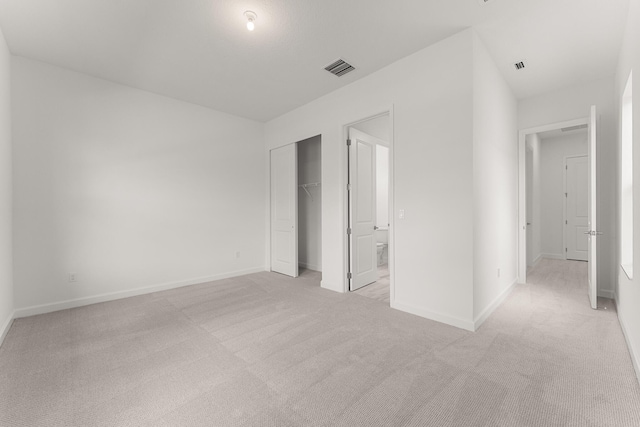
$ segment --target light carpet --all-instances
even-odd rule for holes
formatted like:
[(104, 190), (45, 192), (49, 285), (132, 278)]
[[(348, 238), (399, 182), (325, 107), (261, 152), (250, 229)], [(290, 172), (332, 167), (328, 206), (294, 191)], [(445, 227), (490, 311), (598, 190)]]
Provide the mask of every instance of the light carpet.
[(640, 426), (640, 391), (612, 303), (602, 299), (603, 310), (590, 310), (585, 285), (586, 263), (545, 260), (529, 275), (529, 284), (518, 287), (475, 334), (388, 308), (385, 303), (353, 294), (339, 294), (319, 288), (319, 275), (308, 273), (297, 280), (266, 272), (16, 320), (0, 350), (0, 425), (7, 426), (507, 426)]

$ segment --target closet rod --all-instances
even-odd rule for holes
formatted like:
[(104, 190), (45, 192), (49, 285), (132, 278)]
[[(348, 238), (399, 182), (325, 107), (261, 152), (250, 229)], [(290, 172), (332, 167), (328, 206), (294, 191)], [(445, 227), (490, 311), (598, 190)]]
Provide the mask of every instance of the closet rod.
[(319, 182), (316, 182), (312, 183), (300, 184), (299, 187), (307, 188), (308, 187), (314, 187), (319, 186), (322, 184)]
[(299, 187), (303, 188), (303, 189), (311, 199), (313, 202), (313, 198), (311, 194), (307, 189), (309, 187), (315, 187), (320, 186), (321, 183), (319, 182), (313, 182), (315, 183), (300, 184)]

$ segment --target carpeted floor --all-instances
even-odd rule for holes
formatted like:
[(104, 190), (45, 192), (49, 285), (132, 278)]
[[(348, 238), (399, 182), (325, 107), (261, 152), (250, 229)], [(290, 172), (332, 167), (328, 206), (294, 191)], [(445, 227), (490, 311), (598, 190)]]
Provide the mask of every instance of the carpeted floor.
[(640, 426), (640, 391), (612, 303), (602, 300), (603, 310), (593, 311), (589, 307), (584, 280), (587, 263), (544, 260), (529, 276), (529, 285), (519, 286), (475, 334), (393, 310), (381, 301), (323, 290), (318, 286), (319, 276), (310, 272), (296, 280), (275, 274), (262, 273), (16, 320), (0, 350), (0, 426), (392, 426)]

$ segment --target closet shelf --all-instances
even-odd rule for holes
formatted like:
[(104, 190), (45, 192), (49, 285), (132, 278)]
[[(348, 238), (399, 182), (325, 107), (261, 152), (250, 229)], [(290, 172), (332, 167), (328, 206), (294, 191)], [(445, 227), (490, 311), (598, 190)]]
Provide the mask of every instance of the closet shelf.
[(315, 182), (311, 183), (301, 184), (298, 186), (301, 187), (307, 194), (311, 199), (313, 202), (313, 198), (311, 194), (307, 189), (307, 188), (312, 187), (317, 187), (321, 185), (321, 183), (319, 182)]

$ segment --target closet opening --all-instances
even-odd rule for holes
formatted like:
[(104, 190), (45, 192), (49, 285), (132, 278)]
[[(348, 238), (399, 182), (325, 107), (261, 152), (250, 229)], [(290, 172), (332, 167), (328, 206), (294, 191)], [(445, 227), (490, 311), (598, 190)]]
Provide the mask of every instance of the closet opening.
[(298, 196), (298, 263), (301, 276), (322, 272), (322, 243), (321, 232), (322, 192), (321, 184), (322, 180), (321, 171), (321, 135), (298, 142), (297, 158)]
[(271, 271), (294, 277), (303, 276), (320, 281), (322, 268), (322, 233), (321, 222), (322, 200), (321, 151), (321, 136), (320, 135), (270, 150), (271, 248)]

